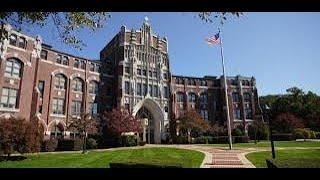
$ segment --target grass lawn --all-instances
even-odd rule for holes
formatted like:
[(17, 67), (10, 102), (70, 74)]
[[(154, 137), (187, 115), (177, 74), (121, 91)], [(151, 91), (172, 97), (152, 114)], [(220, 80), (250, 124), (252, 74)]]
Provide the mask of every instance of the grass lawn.
[[(302, 141), (303, 142), (291, 141), (274, 141), (276, 149), (278, 147), (319, 147), (320, 149), (320, 142)], [(254, 142), (244, 143), (237, 143), (233, 144), (233, 147), (238, 148), (256, 148), (271, 147), (271, 145), (270, 141), (261, 141), (256, 144)], [(209, 144), (207, 145), (204, 146), (222, 147), (228, 147), (228, 144)]]
[(55, 167), (64, 168), (105, 168), (109, 167), (109, 162), (128, 162), (151, 163), (158, 163), (170, 165), (175, 165), (178, 163), (182, 165), (182, 167), (189, 168), (199, 168), (205, 156), (203, 153), (195, 151), (173, 148), (144, 148), (142, 149), (133, 149), (121, 150), (109, 151), (97, 152), (91, 151), (87, 154), (75, 153), (66, 153), (48, 154), (28, 155), (26, 160), (20, 161), (4, 161), (0, 162), (0, 168), (45, 168), (50, 167), (57, 168)]
[[(296, 168), (308, 168), (306, 167), (313, 168), (320, 168), (320, 149), (308, 149), (304, 150), (280, 150), (276, 151), (276, 160), (274, 161), (279, 167)], [(261, 168), (265, 168), (267, 167), (266, 163), (266, 159), (271, 159), (271, 152), (252, 152), (254, 153), (247, 154), (246, 157), (249, 160), (257, 167)]]

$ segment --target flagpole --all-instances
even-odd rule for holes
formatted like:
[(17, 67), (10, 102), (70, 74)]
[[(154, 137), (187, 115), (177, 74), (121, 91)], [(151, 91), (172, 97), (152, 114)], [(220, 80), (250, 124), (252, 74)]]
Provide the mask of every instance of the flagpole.
[(222, 37), (220, 33), (221, 33), (220, 28), (219, 29), (220, 45), (220, 49), (221, 55), (222, 65), (224, 81), (224, 87), (226, 103), (226, 107), (227, 123), (228, 132), (229, 144), (229, 148), (231, 151), (232, 147), (231, 126), (230, 119), (229, 104), (227, 90), (227, 82), (225, 72), (225, 67), (223, 51), (222, 42)]

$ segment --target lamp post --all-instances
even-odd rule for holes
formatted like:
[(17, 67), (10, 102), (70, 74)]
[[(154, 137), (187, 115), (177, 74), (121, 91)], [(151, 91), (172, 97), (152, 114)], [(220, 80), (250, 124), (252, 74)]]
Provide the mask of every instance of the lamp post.
[(272, 158), (275, 159), (275, 151), (273, 138), (272, 131), (271, 119), (268, 115), (270, 109), (268, 105), (266, 105), (266, 107), (267, 113), (265, 115), (267, 116), (269, 125), (269, 131), (271, 144), (272, 154)]

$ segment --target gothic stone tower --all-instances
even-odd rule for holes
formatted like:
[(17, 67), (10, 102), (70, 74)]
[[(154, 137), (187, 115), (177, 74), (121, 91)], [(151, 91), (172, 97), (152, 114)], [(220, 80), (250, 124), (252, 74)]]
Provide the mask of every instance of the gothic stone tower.
[(120, 31), (100, 53), (102, 63), (103, 79), (104, 84), (102, 87), (104, 102), (112, 102), (108, 108), (121, 107), (128, 109), (134, 116), (147, 120), (148, 127), (144, 138), (150, 143), (161, 143), (161, 139), (166, 136), (170, 114), (169, 110), (170, 96), (170, 83), (171, 75), (169, 66), (168, 49), (168, 43), (166, 38), (162, 38), (158, 35), (153, 34), (152, 30), (147, 17), (140, 30), (129, 30), (123, 25)]

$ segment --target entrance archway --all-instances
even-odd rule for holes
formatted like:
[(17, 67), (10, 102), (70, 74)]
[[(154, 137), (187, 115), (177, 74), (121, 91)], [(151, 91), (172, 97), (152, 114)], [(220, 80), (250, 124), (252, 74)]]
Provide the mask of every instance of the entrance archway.
[(133, 115), (140, 119), (148, 119), (147, 134), (147, 143), (153, 143), (160, 144), (161, 142), (161, 134), (164, 121), (164, 116), (163, 111), (158, 103), (150, 98), (145, 98), (145, 99), (139, 102), (133, 109)]

